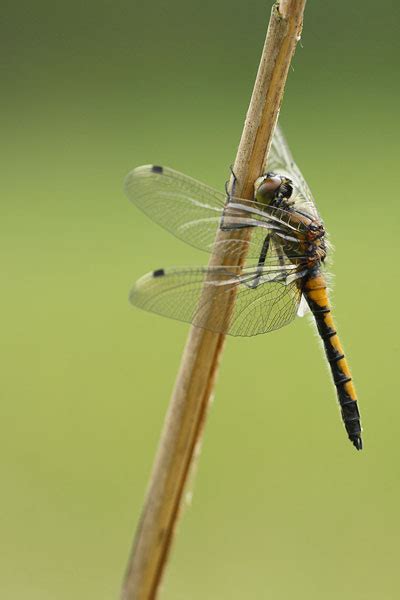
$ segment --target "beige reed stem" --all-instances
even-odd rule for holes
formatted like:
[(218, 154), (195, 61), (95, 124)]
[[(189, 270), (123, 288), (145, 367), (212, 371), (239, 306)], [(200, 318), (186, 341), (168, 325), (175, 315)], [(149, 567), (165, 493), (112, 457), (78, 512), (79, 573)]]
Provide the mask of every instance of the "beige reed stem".
[[(156, 598), (165, 568), (181, 506), (186, 483), (202, 436), (209, 401), (213, 391), (224, 344), (225, 335), (191, 327), (166, 418), (133, 546), (127, 566), (121, 594), (121, 600), (152, 600)], [(237, 179), (235, 195), (247, 199), (252, 199), (254, 182), (262, 172), (278, 116), (290, 63), (301, 32), (305, 0), (282, 0), (273, 6), (261, 59), (236, 158), (233, 169)], [(244, 256), (233, 257), (231, 251), (229, 257), (211, 257), (210, 264), (229, 265), (242, 264)], [(235, 301), (235, 294), (223, 307), (210, 303), (210, 318), (214, 310), (225, 310), (227, 320)], [(250, 234), (218, 231), (217, 240)]]

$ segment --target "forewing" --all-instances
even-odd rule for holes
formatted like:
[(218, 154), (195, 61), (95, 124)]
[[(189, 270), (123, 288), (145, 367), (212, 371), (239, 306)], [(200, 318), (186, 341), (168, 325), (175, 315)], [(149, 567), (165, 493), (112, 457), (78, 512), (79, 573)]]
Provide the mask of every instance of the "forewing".
[(306, 212), (315, 218), (319, 218), (318, 212), (311, 191), (300, 170), (294, 160), (285, 138), (279, 125), (277, 123), (273, 137), (269, 154), (267, 160), (265, 171), (272, 171), (278, 174), (286, 176), (294, 182), (294, 191), (291, 200), (294, 200), (295, 207)]
[[(233, 255), (238, 258), (242, 253), (251, 259), (259, 256), (265, 237), (270, 232), (292, 238), (292, 243), (297, 244), (296, 229), (289, 224), (291, 217), (289, 211), (264, 206), (256, 202), (232, 198), (227, 206), (225, 195), (194, 179), (172, 169), (150, 165), (135, 168), (128, 175), (125, 182), (125, 190), (129, 199), (154, 221), (187, 243), (199, 249), (225, 256)], [(219, 235), (218, 245), (214, 245), (218, 227), (225, 227), (228, 231)]]
[(226, 198), (224, 194), (194, 179), (167, 167), (159, 167), (151, 165), (145, 165), (136, 168), (129, 173), (125, 181), (125, 191), (129, 199), (154, 221), (184, 241), (195, 247), (210, 251), (219, 225)]
[[(248, 267), (238, 274), (238, 267), (209, 267), (160, 269), (139, 279), (130, 293), (131, 303), (145, 310), (178, 320), (187, 322), (199, 327), (236, 336), (252, 336), (277, 329), (289, 323), (295, 318), (301, 297), (298, 281), (302, 274), (298, 267)], [(226, 313), (226, 306), (231, 304), (232, 295), (235, 301), (230, 313)]]

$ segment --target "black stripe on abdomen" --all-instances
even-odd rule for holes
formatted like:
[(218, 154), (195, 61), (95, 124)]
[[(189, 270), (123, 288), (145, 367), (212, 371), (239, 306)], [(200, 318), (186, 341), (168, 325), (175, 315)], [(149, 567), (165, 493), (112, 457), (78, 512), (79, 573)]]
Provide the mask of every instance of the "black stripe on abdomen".
[(357, 402), (356, 394), (348, 364), (336, 330), (332, 316), (324, 278), (319, 273), (316, 277), (310, 278), (305, 283), (303, 292), (314, 316), (319, 334), (323, 342), (326, 356), (329, 363), (341, 410), (341, 415), (349, 438), (358, 450), (362, 449), (360, 415)]

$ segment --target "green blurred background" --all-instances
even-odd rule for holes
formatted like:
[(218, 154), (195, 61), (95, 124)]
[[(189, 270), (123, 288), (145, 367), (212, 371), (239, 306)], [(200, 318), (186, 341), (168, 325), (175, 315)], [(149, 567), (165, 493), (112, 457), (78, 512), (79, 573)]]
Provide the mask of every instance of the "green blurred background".
[[(122, 194), (123, 177), (133, 166), (151, 162), (169, 165), (222, 189), (235, 154), (265, 35), (271, 2), (181, 2), (48, 2), (6, 2), (2, 11), (2, 192), (1, 477), (0, 596), (9, 600), (116, 599), (164, 416), (188, 330), (185, 325), (132, 309), (126, 300), (132, 282), (142, 274), (160, 266), (206, 263), (208, 256), (185, 246), (141, 215)], [(354, 372), (363, 416), (365, 451), (357, 454), (346, 439), (320, 344), (307, 318), (271, 335), (245, 340), (228, 339), (207, 428), (191, 508), (184, 512), (163, 589), (165, 600), (308, 599), (394, 600), (400, 597), (398, 569), (400, 483), (399, 479), (398, 306), (398, 113), (399, 7), (395, 1), (308, 2), (302, 39), (290, 73), (280, 119), (293, 151), (314, 192), (334, 246), (334, 304), (339, 328)]]

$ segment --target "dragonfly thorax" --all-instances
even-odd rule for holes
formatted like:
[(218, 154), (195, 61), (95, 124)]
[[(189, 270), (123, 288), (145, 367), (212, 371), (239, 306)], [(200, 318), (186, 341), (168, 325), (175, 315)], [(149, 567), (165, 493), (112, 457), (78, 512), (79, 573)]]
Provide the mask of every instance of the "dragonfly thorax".
[(269, 205), (288, 200), (292, 194), (293, 190), (293, 185), (291, 180), (284, 176), (282, 176), (273, 172), (267, 172), (266, 174), (258, 178), (255, 182), (255, 200), (260, 203)]

